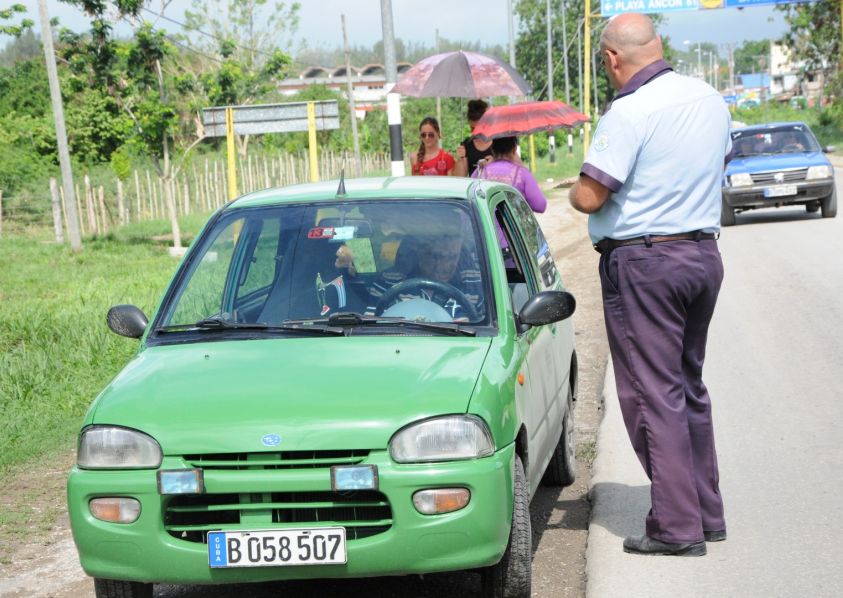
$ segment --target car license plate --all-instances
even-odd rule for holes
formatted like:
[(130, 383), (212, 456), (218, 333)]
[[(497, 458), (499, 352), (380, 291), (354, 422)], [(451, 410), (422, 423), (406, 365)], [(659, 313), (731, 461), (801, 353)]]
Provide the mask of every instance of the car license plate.
[(775, 185), (777, 186), (766, 187), (763, 192), (765, 198), (788, 196), (797, 194), (797, 185)]
[(209, 532), (208, 537), (209, 565), (213, 568), (345, 564), (347, 561), (345, 528), (322, 528), (217, 532)]

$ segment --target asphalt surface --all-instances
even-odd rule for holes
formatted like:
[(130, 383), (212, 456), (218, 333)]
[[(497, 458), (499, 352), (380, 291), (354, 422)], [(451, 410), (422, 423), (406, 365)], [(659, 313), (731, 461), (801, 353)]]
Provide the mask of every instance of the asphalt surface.
[[(739, 214), (736, 226), (724, 229), (719, 242), (726, 274), (710, 333), (704, 378), (712, 397), (721, 486), (726, 510), (728, 541), (708, 544), (708, 555), (700, 558), (655, 557), (624, 554), (622, 538), (643, 533), (644, 518), (650, 506), (649, 483), (634, 455), (621, 420), (610, 367), (604, 388), (605, 408), (591, 490), (593, 505), (587, 552), (587, 597), (599, 598), (727, 596), (746, 597), (840, 596), (843, 586), (843, 436), (839, 427), (843, 414), (843, 216), (828, 220), (793, 207)], [(838, 197), (843, 197), (843, 169), (837, 168)]]

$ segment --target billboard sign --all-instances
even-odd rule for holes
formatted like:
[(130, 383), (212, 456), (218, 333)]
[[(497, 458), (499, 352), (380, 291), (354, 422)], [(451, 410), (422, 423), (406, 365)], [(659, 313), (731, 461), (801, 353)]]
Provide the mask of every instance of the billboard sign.
[[(233, 114), (234, 134), (241, 135), (293, 132), (308, 132), (307, 102), (292, 102), (290, 103), (233, 106)], [(315, 102), (316, 130), (340, 129), (338, 102), (333, 100)], [(225, 107), (203, 108), (203, 122), (206, 137), (226, 136), (226, 128)]]

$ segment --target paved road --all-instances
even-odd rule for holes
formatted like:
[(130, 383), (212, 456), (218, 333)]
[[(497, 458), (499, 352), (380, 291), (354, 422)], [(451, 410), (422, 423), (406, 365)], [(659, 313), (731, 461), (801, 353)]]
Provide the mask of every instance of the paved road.
[[(729, 537), (725, 543), (710, 544), (707, 558), (636, 557), (622, 553), (621, 540), (625, 535), (643, 533), (643, 519), (649, 507), (649, 486), (625, 436), (614, 392), (606, 394), (606, 415), (600, 432), (592, 491), (595, 503), (589, 532), (587, 596), (597, 598), (726, 596), (747, 597), (840, 596), (843, 580), (843, 439), (839, 423), (843, 420), (843, 216), (826, 220), (798, 209), (785, 208), (738, 215), (738, 225), (724, 230), (720, 243), (726, 275), (711, 331), (705, 375), (714, 403), (715, 430)], [(838, 196), (843, 198), (843, 169), (837, 168)], [(614, 381), (607, 379), (606, 389), (614, 389)]]

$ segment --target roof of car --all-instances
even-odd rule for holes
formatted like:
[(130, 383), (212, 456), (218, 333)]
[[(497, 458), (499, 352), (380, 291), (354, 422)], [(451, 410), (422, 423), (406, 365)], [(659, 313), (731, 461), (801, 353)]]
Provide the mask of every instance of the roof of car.
[(807, 123), (800, 121), (790, 121), (788, 122), (775, 122), (749, 125), (733, 129), (733, 132), (760, 130), (773, 129), (797, 126), (808, 128)]
[(243, 208), (286, 203), (319, 201), (389, 199), (434, 199), (439, 198), (456, 199), (473, 199), (476, 189), (488, 190), (495, 183), (461, 177), (405, 176), (395, 177), (349, 179), (344, 180), (345, 194), (338, 195), (339, 180), (294, 185), (280, 188), (272, 188), (250, 193), (235, 200), (229, 207)]

